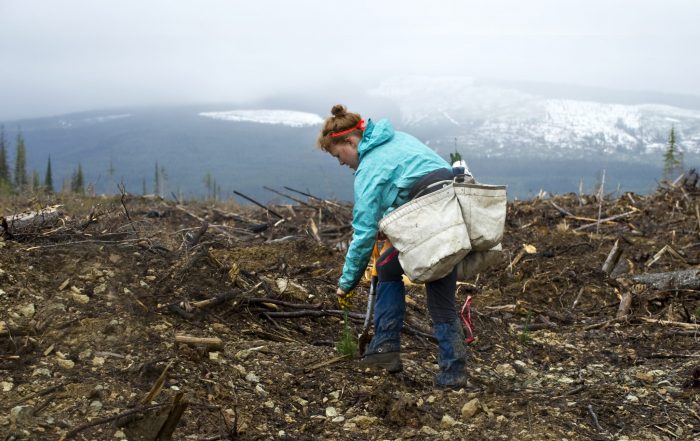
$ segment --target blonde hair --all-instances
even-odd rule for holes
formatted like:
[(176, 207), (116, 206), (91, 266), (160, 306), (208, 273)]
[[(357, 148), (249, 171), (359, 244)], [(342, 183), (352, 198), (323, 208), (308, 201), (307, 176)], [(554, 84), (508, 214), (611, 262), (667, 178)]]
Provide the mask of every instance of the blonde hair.
[(348, 112), (345, 106), (338, 104), (332, 107), (331, 112), (332, 116), (327, 118), (317, 140), (317, 146), (323, 150), (327, 151), (331, 145), (346, 142), (349, 136), (357, 136), (362, 137), (363, 132), (360, 128), (339, 136), (333, 137), (330, 135), (340, 132), (351, 129), (359, 124), (362, 119), (360, 115), (356, 113)]

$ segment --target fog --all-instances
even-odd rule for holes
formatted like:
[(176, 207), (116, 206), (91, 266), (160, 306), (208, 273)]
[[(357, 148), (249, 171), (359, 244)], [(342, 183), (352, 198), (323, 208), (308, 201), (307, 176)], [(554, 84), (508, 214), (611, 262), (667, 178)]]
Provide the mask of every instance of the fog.
[(545, 0), (445, 1), (420, 2), (359, 0), (352, 2), (305, 0), (290, 2), (264, 0), (179, 2), (166, 1), (0, 0), (0, 121), (109, 107), (203, 103), (250, 102), (281, 94), (328, 96), (329, 104), (348, 91), (370, 89), (384, 79), (398, 75), (459, 76), (508, 81), (528, 81), (679, 94), (700, 95), (700, 61), (696, 53), (700, 42), (700, 2), (693, 0), (638, 1), (606, 0)]

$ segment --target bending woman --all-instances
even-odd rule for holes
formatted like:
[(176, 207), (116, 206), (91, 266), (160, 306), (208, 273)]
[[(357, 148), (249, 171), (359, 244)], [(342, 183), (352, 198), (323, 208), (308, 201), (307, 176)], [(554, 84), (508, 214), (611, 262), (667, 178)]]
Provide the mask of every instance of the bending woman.
[[(332, 116), (326, 120), (318, 140), (319, 147), (334, 156), (340, 163), (354, 170), (354, 204), (352, 225), (354, 233), (347, 254), (336, 294), (341, 299), (358, 284), (368, 263), (377, 234), (380, 219), (396, 208), (420, 194), (426, 194), (426, 187), (433, 183), (453, 178), (451, 166), (431, 149), (409, 134), (395, 131), (388, 120), (365, 123), (359, 114), (347, 112), (345, 106), (337, 105), (331, 109)], [(405, 289), (402, 279), (403, 272), (398, 257), (398, 251), (391, 247), (377, 259), (378, 280), (374, 322), (375, 335), (360, 363), (383, 368), (392, 373), (400, 372), (402, 368), (400, 353), (400, 336), (405, 314)], [(439, 345), (438, 362), (440, 371), (435, 380), (437, 387), (456, 388), (467, 384), (465, 373), (466, 355), (462, 326), (458, 318), (455, 301), (456, 272), (454, 269), (449, 275), (426, 284), (427, 304)]]

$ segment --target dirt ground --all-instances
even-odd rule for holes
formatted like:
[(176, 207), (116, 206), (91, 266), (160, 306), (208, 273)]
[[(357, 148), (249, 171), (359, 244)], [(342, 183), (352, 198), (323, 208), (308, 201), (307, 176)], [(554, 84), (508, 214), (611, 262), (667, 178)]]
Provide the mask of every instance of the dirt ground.
[[(333, 296), (350, 233), (348, 205), (298, 196), (309, 205), (272, 205), (273, 212), (226, 203), (187, 203), (132, 197), (3, 199), (0, 203), (2, 216), (60, 203), (58, 221), (5, 235), (0, 242), (0, 440), (121, 439), (165, 439), (164, 419), (176, 425), (172, 439), (193, 440), (439, 439), (450, 440), (507, 439), (530, 440), (667, 440), (700, 439), (700, 292), (697, 288), (659, 289), (631, 281), (631, 275), (693, 269), (700, 263), (700, 191), (678, 186), (649, 195), (610, 195), (600, 202), (595, 196), (570, 194), (509, 203), (502, 264), (459, 286), (459, 308), (470, 294), (476, 341), (468, 346), (471, 387), (455, 391), (435, 390), (436, 354), (422, 286), (409, 286), (407, 331), (402, 338), (403, 373), (392, 375), (361, 368), (356, 358), (341, 358), (335, 347), (346, 325)], [(353, 297), (351, 325), (354, 335), (360, 333), (368, 288), (365, 283)], [(617, 240), (624, 250), (610, 277), (600, 269)], [(195, 344), (176, 342), (176, 336), (210, 338)], [(630, 311), (617, 314), (623, 297), (632, 298)], [(209, 228), (196, 237), (205, 219)]]

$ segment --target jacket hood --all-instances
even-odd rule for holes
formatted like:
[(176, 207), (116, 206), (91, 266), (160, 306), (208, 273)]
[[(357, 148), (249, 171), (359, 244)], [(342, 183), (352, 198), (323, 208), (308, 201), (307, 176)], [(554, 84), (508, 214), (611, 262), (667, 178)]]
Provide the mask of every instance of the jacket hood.
[(394, 136), (395, 131), (389, 120), (385, 119), (379, 120), (376, 124), (370, 119), (367, 123), (362, 139), (358, 147), (358, 151), (360, 159), (368, 152), (378, 146), (390, 141)]

